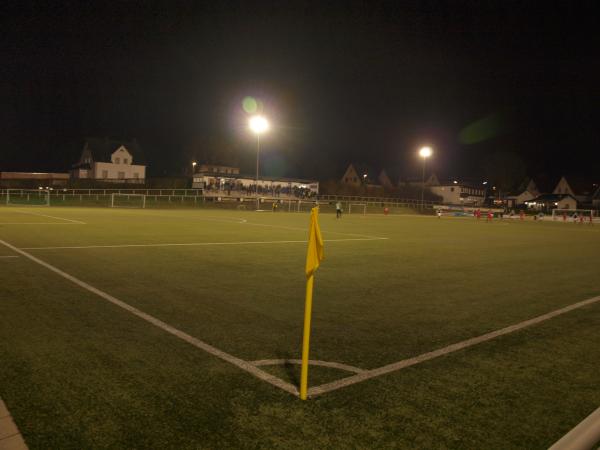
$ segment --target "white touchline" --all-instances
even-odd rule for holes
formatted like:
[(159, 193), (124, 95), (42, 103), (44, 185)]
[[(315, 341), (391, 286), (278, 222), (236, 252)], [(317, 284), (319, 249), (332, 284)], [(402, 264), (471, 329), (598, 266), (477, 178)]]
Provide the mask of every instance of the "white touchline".
[(0, 239), (0, 243), (15, 252), (46, 268), (55, 273), (81, 287), (93, 293), (107, 301), (123, 309), (153, 325), (185, 341), (192, 345), (237, 367), (268, 383), (277, 387), (293, 395), (298, 395), (297, 387), (278, 378), (260, 369), (246, 361), (229, 354), (182, 331), (108, 294), (40, 259)]
[(20, 213), (43, 217), (66, 221), (72, 223), (80, 224), (84, 224), (86, 223), (81, 221), (70, 219), (54, 216), (38, 213), (30, 212), (32, 211), (15, 210), (15, 211)]
[(13, 225), (75, 225), (84, 224), (82, 221), (82, 223), (60, 222), (0, 222), (0, 226)]
[[(60, 246), (38, 247), (22, 247), (21, 250), (44, 250), (67, 249), (84, 249), (107, 248), (125, 248), (148, 247), (190, 246), (208, 246), (231, 245), (249, 245), (272, 244), (282, 244), (307, 243), (307, 240), (284, 240), (280, 241), (252, 241), (230, 242), (211, 242), (189, 243), (168, 243), (146, 244), (126, 244), (104, 245), (76, 246)], [(385, 240), (389, 238), (347, 238), (343, 239), (334, 239), (324, 240), (324, 242), (335, 242), (362, 241)]]
[(567, 306), (519, 323), (488, 333), (472, 338), (429, 352), (407, 359), (370, 370), (358, 374), (308, 389), (308, 395), (313, 397), (319, 395), (386, 374), (393, 372), (451, 353), (494, 339), (500, 336), (506, 335), (530, 326), (537, 324), (579, 308), (600, 302), (600, 295), (592, 298)]

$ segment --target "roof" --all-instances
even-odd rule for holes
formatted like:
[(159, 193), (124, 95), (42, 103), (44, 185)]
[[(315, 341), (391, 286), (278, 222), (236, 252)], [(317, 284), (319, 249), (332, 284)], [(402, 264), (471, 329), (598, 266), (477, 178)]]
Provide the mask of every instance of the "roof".
[(596, 189), (597, 184), (587, 179), (572, 175), (570, 176), (563, 176), (572, 190), (576, 195), (592, 195)]
[(108, 138), (87, 138), (84, 145), (84, 149), (90, 150), (93, 160), (97, 162), (110, 162), (112, 153), (121, 146), (124, 146), (132, 156), (133, 164), (144, 165), (146, 160), (136, 139), (130, 140), (120, 140)]

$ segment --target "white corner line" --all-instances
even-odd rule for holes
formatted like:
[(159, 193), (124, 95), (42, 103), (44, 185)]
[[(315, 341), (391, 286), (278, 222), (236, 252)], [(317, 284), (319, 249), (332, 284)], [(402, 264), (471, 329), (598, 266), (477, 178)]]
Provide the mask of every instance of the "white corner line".
[[(279, 244), (286, 244), (307, 243), (307, 240), (282, 240), (280, 241), (249, 241), (227, 242), (210, 242), (188, 243), (167, 243), (145, 244), (126, 244), (104, 245), (76, 246), (60, 246), (38, 247), (24, 247), (20, 250), (47, 250), (70, 249), (86, 249), (121, 248), (155, 247), (188, 246), (209, 246), (232, 245), (256, 245)], [(368, 241), (387, 239), (388, 238), (345, 238), (343, 239), (334, 239), (324, 240), (324, 242)]]
[[(350, 372), (357, 373), (362, 373), (366, 370), (357, 367), (341, 363), (318, 360), (308, 360), (309, 365), (333, 368)], [(302, 364), (302, 359), (266, 359), (264, 360), (260, 360), (252, 361), (251, 363), (256, 366), (263, 366), (282, 365), (291, 364), (298, 365)]]
[(522, 322), (491, 332), (472, 338), (426, 353), (377, 368), (355, 375), (308, 389), (308, 395), (313, 397), (324, 393), (329, 392), (393, 372), (442, 356), (518, 331), (524, 328), (532, 326), (591, 304), (600, 302), (600, 295), (592, 298), (564, 307)]
[(23, 256), (96, 295), (153, 325), (212, 355), (217, 357), (249, 373), (256, 377), (293, 395), (298, 396), (298, 391), (297, 387), (278, 378), (256, 367), (250, 363), (225, 352), (190, 335), (112, 296), (101, 290), (94, 287), (89, 284), (26, 252), (0, 239), (0, 243), (15, 252)]
[(62, 220), (70, 223), (79, 224), (85, 224), (87, 223), (77, 220), (69, 219), (61, 217), (54, 216), (38, 213), (30, 212), (32, 211), (14, 210), (17, 212), (24, 214), (28, 214), (30, 215), (43, 217), (50, 218), (58, 220)]
[[(63, 222), (0, 222), (0, 226), (15, 225), (80, 225), (79, 223)], [(80, 223), (83, 224), (85, 223)]]

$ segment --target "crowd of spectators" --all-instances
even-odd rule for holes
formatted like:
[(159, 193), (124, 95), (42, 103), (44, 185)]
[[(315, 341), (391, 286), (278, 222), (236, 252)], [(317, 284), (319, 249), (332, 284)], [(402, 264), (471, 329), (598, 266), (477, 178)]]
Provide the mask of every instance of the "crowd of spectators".
[(244, 185), (238, 181), (226, 181), (222, 183), (209, 184), (203, 188), (208, 194), (215, 193), (229, 195), (255, 195), (258, 187), (258, 195), (277, 197), (290, 197), (306, 199), (314, 197), (318, 194), (306, 187), (284, 185), (278, 184), (273, 184), (269, 186)]

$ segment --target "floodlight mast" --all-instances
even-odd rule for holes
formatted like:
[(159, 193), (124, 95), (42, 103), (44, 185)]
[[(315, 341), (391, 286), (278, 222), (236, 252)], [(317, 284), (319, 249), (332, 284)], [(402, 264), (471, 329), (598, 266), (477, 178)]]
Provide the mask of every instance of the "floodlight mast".
[(260, 209), (260, 202), (258, 192), (259, 168), (260, 141), (260, 135), (265, 132), (269, 130), (269, 123), (267, 119), (262, 116), (254, 116), (249, 119), (249, 127), (252, 132), (256, 134), (257, 138), (257, 145), (256, 168), (256, 181), (255, 190), (257, 205), (257, 210)]
[(422, 147), (419, 151), (419, 155), (423, 160), (422, 180), (421, 199), (421, 210), (425, 209), (424, 208), (424, 192), (425, 174), (426, 160), (431, 156), (433, 152), (431, 148), (432, 147), (424, 146), (426, 147)]

